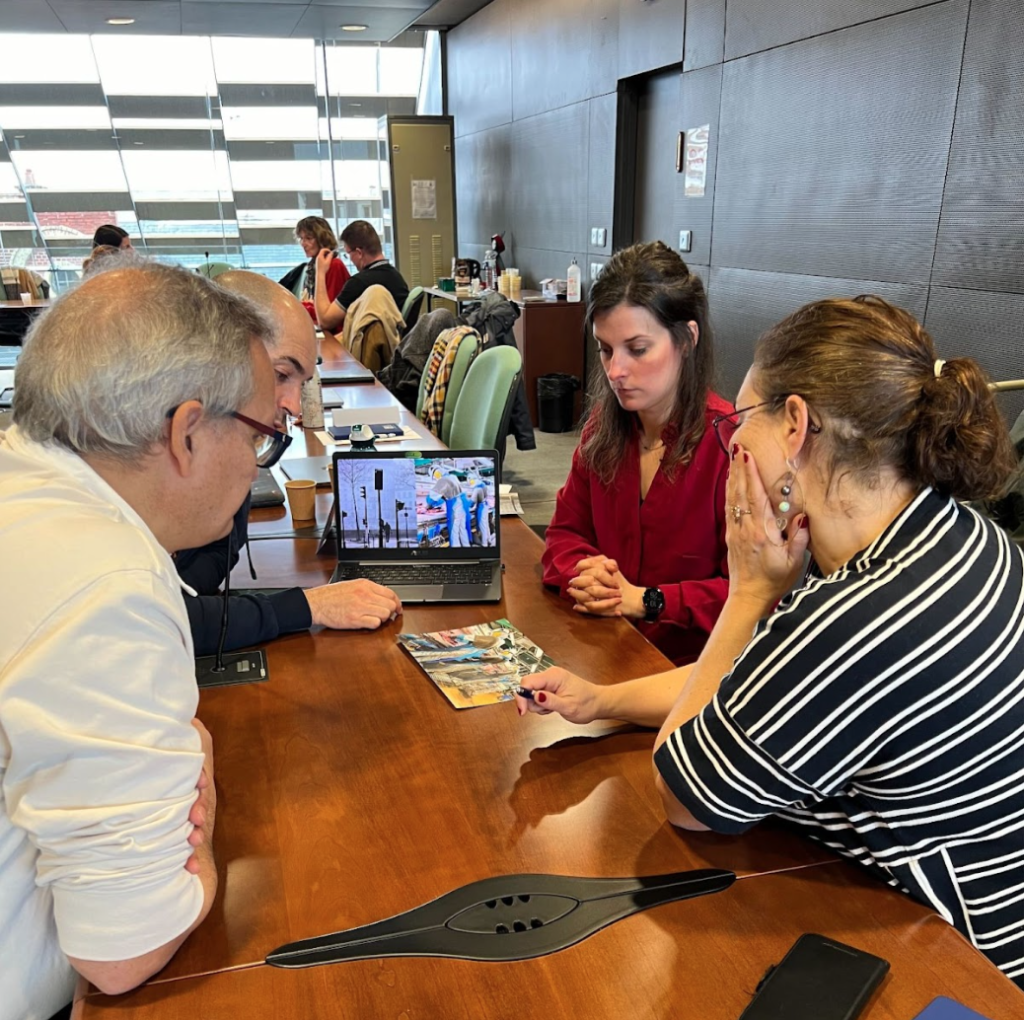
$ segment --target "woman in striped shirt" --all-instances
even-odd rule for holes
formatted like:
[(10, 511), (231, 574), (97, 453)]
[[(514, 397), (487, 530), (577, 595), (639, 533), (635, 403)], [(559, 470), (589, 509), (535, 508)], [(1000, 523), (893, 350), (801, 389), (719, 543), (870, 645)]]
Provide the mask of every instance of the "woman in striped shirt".
[[(972, 359), (937, 360), (931, 338), (909, 314), (873, 297), (809, 304), (762, 336), (737, 400), (738, 412), (715, 423), (732, 456), (727, 495), (730, 592), (721, 616), (697, 664), (655, 676), (599, 688), (556, 668), (523, 683), (537, 690), (532, 704), (519, 698), (520, 711), (554, 711), (578, 723), (608, 716), (661, 727), (653, 760), (669, 820), (682, 827), (740, 834), (768, 815), (780, 816), (932, 907), (1024, 988), (1024, 555), (997, 527), (956, 500), (989, 496), (1003, 488), (1014, 464), (1008, 436), (979, 367)], [(796, 589), (808, 548), (812, 566)]]

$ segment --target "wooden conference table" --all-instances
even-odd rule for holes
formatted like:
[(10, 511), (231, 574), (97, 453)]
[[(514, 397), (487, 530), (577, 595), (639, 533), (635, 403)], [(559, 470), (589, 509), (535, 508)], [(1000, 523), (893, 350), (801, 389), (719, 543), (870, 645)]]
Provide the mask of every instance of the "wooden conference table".
[[(518, 717), (511, 704), (456, 712), (395, 643), (398, 632), (434, 630), (507, 617), (567, 668), (605, 684), (662, 669), (667, 663), (627, 622), (582, 619), (540, 584), (540, 541), (520, 520), (503, 517), (504, 598), (498, 605), (407, 606), (403, 618), (373, 633), (314, 632), (286, 636), (268, 645), (269, 681), (202, 691), (199, 713), (214, 737), (219, 798), (215, 841), (221, 885), (212, 913), (155, 980), (123, 997), (88, 994), (74, 1005), (79, 1020), (362, 1018), (550, 1018), (738, 1017), (764, 973), (804, 931), (818, 931), (889, 959), (893, 970), (863, 1015), (871, 1020), (909, 1020), (939, 993), (958, 998), (994, 1020), (1020, 1020), (1024, 995), (936, 915), (778, 825), (763, 824), (742, 838), (675, 831), (666, 823), (651, 778), (652, 732), (606, 722), (576, 728), (555, 717)], [(645, 875), (709, 867), (734, 870), (741, 879), (725, 892), (656, 908), (617, 922), (574, 947), (536, 960), (495, 964), (433, 958), (381, 959), (287, 971), (264, 965), (264, 956), (282, 943), (369, 923), (412, 908), (466, 883), (492, 876), (522, 872), (593, 876)], [(261, 584), (321, 582), (329, 576), (334, 560), (316, 554), (316, 539), (267, 539), (252, 549)]]

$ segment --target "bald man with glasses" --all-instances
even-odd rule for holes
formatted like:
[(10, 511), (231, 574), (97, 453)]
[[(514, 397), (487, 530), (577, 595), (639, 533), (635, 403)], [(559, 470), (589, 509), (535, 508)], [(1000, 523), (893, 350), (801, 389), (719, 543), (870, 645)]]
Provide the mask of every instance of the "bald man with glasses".
[[(224, 648), (228, 650), (264, 643), (279, 636), (319, 626), (342, 630), (375, 629), (402, 612), (401, 602), (392, 591), (365, 578), (307, 589), (291, 588), (270, 595), (254, 594), (229, 596), (228, 625)], [(248, 271), (233, 271), (219, 275), (216, 284), (255, 303), (270, 318), (276, 329), (268, 348), (275, 375), (276, 411), (273, 428), (267, 430), (259, 452), (259, 466), (269, 467), (277, 463), (291, 439), (286, 435), (287, 417), (300, 415), (302, 383), (313, 376), (316, 364), (316, 341), (312, 322), (303, 306), (291, 293), (269, 279)], [(246, 541), (250, 501), (247, 497), (235, 516), (232, 534), (203, 548), (181, 551), (176, 558), (179, 575), (198, 595), (185, 599), (197, 655), (213, 654), (218, 648), (223, 612), (223, 598), (216, 593), (235, 564)]]

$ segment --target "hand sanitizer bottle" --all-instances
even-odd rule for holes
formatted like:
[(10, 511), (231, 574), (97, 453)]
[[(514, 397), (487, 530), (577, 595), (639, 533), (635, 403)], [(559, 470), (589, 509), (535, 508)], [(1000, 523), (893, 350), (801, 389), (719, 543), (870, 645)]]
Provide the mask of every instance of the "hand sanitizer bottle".
[(577, 303), (581, 301), (581, 271), (574, 257), (567, 271), (567, 279), (566, 296), (567, 302), (573, 303)]

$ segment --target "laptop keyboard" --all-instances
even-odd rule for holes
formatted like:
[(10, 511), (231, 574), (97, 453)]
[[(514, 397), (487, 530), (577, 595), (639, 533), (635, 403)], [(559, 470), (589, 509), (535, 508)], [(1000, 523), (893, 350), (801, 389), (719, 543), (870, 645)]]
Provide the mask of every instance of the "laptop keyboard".
[(450, 564), (412, 564), (392, 565), (354, 564), (344, 567), (345, 579), (363, 577), (388, 587), (411, 585), (489, 584), (492, 578), (493, 565), (489, 563), (454, 563)]

